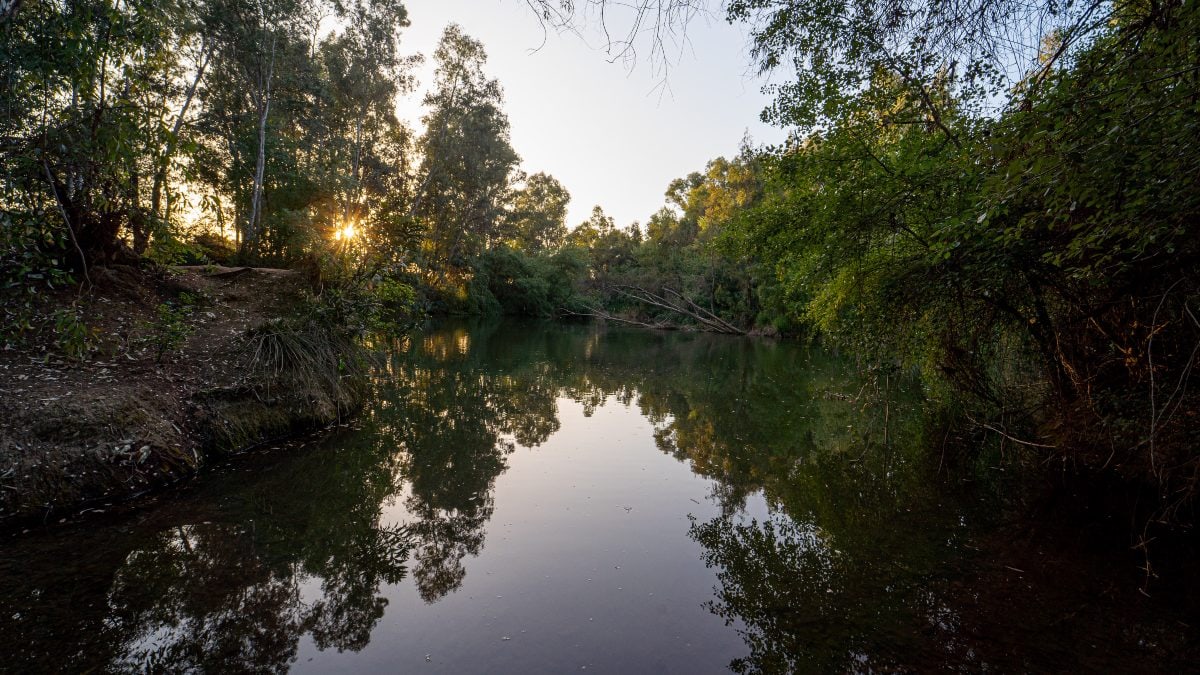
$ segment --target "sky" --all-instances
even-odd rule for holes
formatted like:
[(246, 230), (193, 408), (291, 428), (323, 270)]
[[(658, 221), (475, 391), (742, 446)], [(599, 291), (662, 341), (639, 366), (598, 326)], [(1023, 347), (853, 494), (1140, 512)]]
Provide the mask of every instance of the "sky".
[(602, 35), (595, 29), (577, 34), (545, 33), (525, 0), (406, 0), (411, 24), (400, 41), (404, 54), (424, 53), (427, 63), (418, 71), (419, 89), (400, 105), (400, 115), (420, 130), (421, 98), (433, 75), (431, 55), (446, 24), (453, 22), (484, 44), (488, 55), (487, 73), (503, 85), (513, 147), (522, 157), (522, 169), (529, 173), (546, 172), (558, 179), (572, 195), (567, 223), (571, 228), (585, 220), (598, 203), (621, 227), (636, 221), (643, 223), (664, 204), (664, 193), (671, 180), (702, 169), (711, 158), (735, 155), (746, 132), (758, 144), (782, 142), (784, 131), (761, 123), (758, 116), (770, 99), (759, 91), (765, 81), (754, 76), (744, 27), (726, 24), (722, 14), (694, 19), (687, 29), (687, 44), (673, 44), (667, 73), (651, 64), (644, 44), (637, 63), (610, 62)]

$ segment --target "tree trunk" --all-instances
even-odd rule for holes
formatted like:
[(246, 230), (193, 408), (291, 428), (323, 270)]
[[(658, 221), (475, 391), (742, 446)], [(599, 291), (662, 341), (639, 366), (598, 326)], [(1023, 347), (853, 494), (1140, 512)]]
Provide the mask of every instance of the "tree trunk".
[(265, 79), (260, 87), (258, 100), (259, 104), (259, 121), (257, 157), (253, 188), (249, 223), (244, 241), (244, 245), (252, 250), (257, 248), (261, 224), (261, 211), (265, 165), (265, 147), (267, 126), (271, 97), (271, 87), (275, 55), (276, 41), (276, 36), (272, 35), (269, 62)]
[(140, 196), (140, 175), (136, 167), (131, 170), (128, 203), (128, 211), (129, 225), (133, 242), (133, 249), (136, 255), (142, 256), (147, 250), (151, 232), (151, 228), (145, 213), (141, 207)]
[[(165, 220), (169, 215), (161, 213), (162, 193), (166, 186), (170, 162), (177, 145), (183, 122), (198, 87), (201, 82), (212, 55), (212, 49), (202, 43), (201, 50), (201, 57), (197, 72), (187, 90), (185, 98), (164, 149), (157, 162), (151, 196), (150, 214), (153, 219)], [(135, 236), (135, 250), (140, 256), (145, 250), (137, 248)]]

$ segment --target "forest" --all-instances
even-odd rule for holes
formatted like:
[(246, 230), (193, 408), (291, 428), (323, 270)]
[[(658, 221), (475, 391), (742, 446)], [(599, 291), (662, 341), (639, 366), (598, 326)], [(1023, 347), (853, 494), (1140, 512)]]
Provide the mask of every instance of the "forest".
[[(737, 156), (717, 158), (665, 186), (665, 206), (639, 223), (618, 224), (598, 205), (584, 223), (567, 223), (568, 190), (550, 174), (524, 172), (510, 138), (502, 84), (488, 75), (485, 45), (451, 24), (434, 51), (420, 129), (397, 117), (396, 101), (416, 95), (416, 57), (401, 48), (409, 15), (397, 0), (8, 0), (0, 3), (0, 137), (3, 177), (0, 270), (5, 348), (71, 361), (108, 358), (120, 350), (93, 317), (89, 295), (127, 268), (157, 279), (174, 267), (295, 269), (308, 282), (297, 312), (257, 338), (255, 359), (276, 375), (289, 368), (344, 372), (358, 343), (380, 328), (402, 333), (424, 316), (509, 314), (570, 319), (590, 317), (657, 328), (768, 335), (814, 342), (852, 355), (875, 378), (917, 373), (965, 454), (997, 447), (1087, 476), (1114, 477), (1144, 494), (1142, 521), (1190, 522), (1200, 481), (1200, 406), (1190, 379), (1200, 347), (1200, 237), (1200, 13), (1188, 0), (1068, 1), (1016, 0), (823, 2), (736, 0), (707, 9), (749, 30), (756, 68), (776, 75), (764, 119), (789, 131), (778, 147), (745, 142)], [(149, 337), (160, 361), (177, 349), (200, 316), (179, 293), (150, 301)], [(660, 0), (638, 4), (656, 37), (698, 11), (694, 2)], [(537, 0), (517, 9), (553, 29), (569, 25), (583, 5)]]

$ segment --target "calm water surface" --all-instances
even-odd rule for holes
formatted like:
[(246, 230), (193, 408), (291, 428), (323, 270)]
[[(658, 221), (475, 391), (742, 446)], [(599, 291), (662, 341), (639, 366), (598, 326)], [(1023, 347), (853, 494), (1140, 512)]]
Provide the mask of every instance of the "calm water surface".
[(1136, 599), (1126, 558), (1081, 569), (1072, 554), (983, 517), (998, 510), (990, 491), (952, 479), (931, 460), (917, 392), (890, 382), (885, 396), (837, 358), (796, 345), (705, 335), (665, 334), (593, 326), (504, 322), (436, 326), (394, 347), (376, 380), (376, 395), (356, 423), (305, 444), (239, 459), (132, 514), (98, 516), (0, 543), (0, 671), (66, 671), (527, 672), (795, 672), (929, 670), (994, 671), (1195, 667), (1195, 628), (1184, 602)]

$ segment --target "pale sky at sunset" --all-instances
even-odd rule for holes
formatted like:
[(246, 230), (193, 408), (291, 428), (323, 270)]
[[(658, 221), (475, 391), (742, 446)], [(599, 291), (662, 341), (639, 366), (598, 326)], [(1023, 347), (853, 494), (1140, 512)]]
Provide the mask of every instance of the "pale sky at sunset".
[[(672, 179), (703, 168), (708, 159), (735, 154), (746, 130), (757, 144), (780, 142), (784, 131), (762, 124), (757, 116), (768, 100), (759, 90), (763, 82), (752, 74), (743, 26), (729, 26), (721, 14), (693, 21), (686, 33), (691, 45), (675, 49), (665, 94), (656, 87), (663, 78), (644, 57), (632, 70), (625, 63), (609, 63), (600, 34), (577, 35), (549, 33), (540, 51), (531, 52), (543, 42), (543, 32), (524, 0), (407, 0), (412, 25), (402, 37), (404, 53), (420, 52), (429, 58), (446, 23), (454, 22), (485, 45), (488, 55), (487, 72), (503, 84), (514, 149), (521, 155), (525, 172), (549, 172), (565, 185), (572, 197), (568, 222), (571, 228), (586, 218), (597, 203), (623, 227), (635, 220), (644, 223), (663, 203), (663, 192)], [(421, 89), (401, 106), (401, 114), (417, 129), (422, 111), (419, 101), (432, 79), (432, 61), (428, 60), (419, 75)]]

